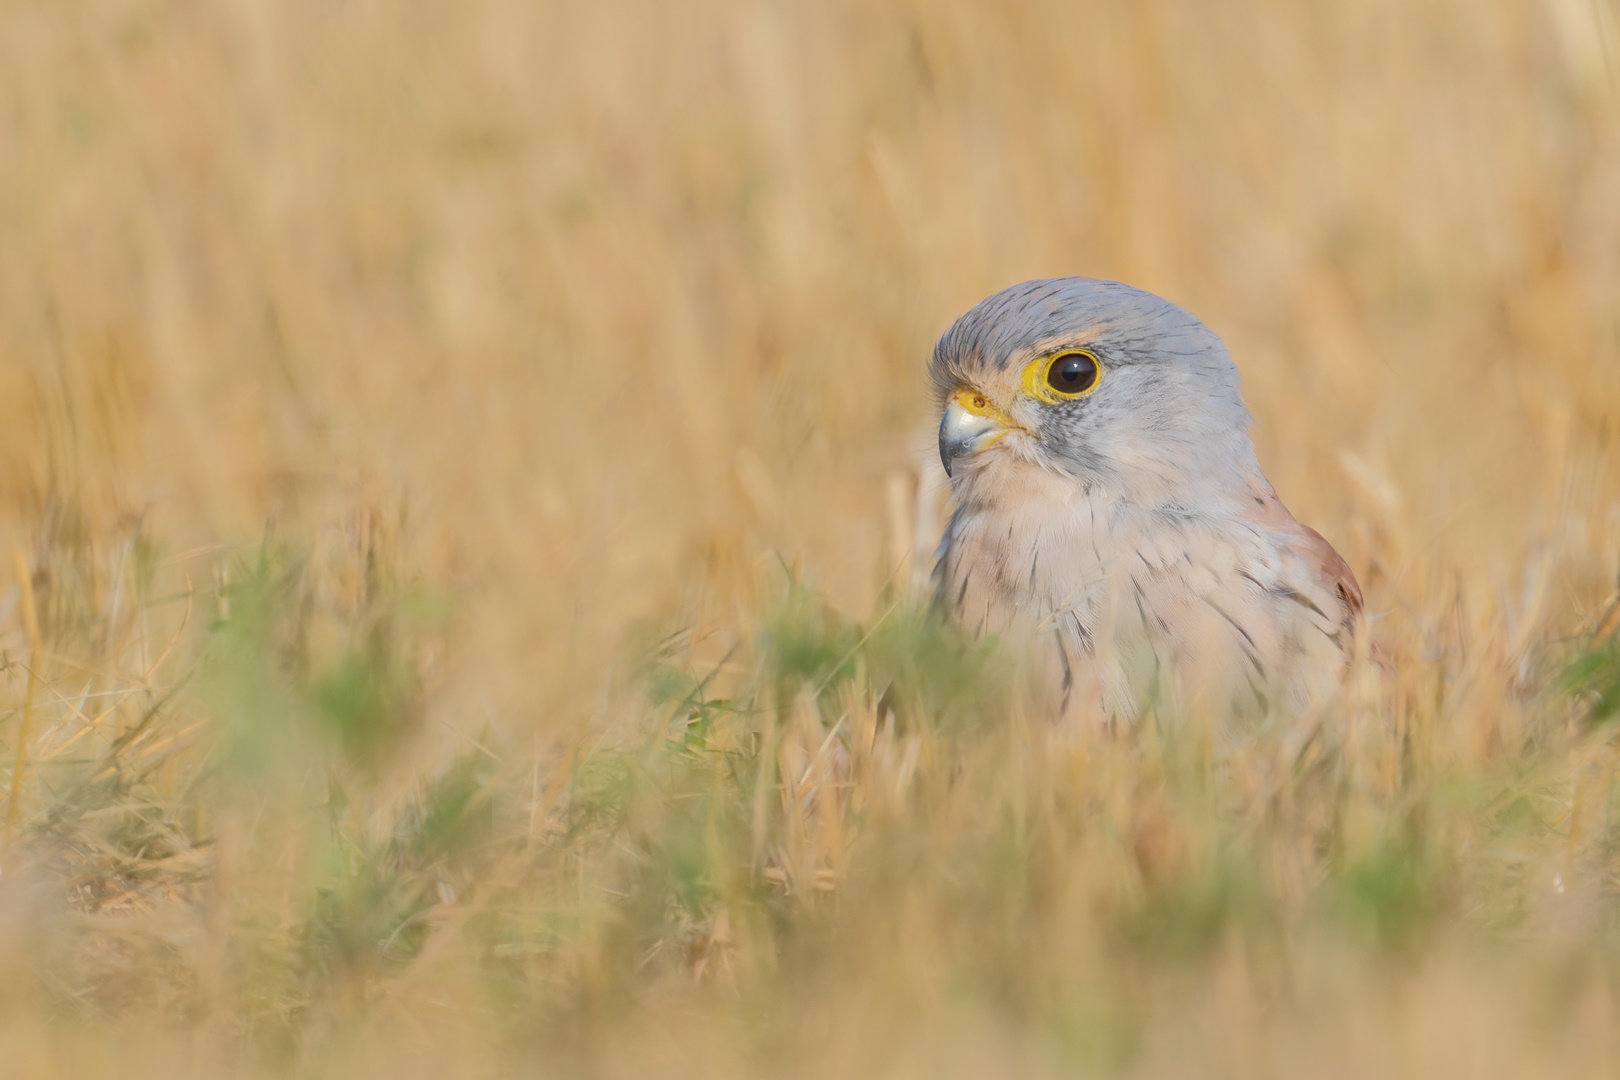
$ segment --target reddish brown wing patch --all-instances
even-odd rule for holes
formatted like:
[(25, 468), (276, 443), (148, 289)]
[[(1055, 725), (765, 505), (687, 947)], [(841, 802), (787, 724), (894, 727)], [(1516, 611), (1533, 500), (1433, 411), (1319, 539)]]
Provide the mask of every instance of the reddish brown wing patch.
[(1299, 548), (1317, 565), (1325, 580), (1332, 582), (1351, 620), (1361, 612), (1364, 602), (1359, 584), (1348, 564), (1322, 535), (1312, 528), (1295, 521), (1300, 537)]
[(1363, 607), (1363, 594), (1351, 568), (1326, 539), (1314, 529), (1298, 521), (1282, 503), (1269, 483), (1261, 480), (1251, 484), (1250, 492), (1256, 506), (1255, 517), (1259, 522), (1272, 529), (1293, 537), (1298, 551), (1321, 575), (1324, 582), (1332, 585), (1344, 608), (1346, 623), (1352, 623)]

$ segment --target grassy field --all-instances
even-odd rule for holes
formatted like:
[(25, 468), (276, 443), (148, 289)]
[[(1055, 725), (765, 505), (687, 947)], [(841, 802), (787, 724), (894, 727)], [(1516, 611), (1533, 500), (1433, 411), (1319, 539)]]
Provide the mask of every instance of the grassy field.
[[(616, 0), (595, 4), (14, 0), (0, 7), (0, 785), (0, 1074), (45, 1077), (334, 1076), (1438, 1077), (1611, 1076), (1620, 1050), (1620, 12), (1612, 0), (1115, 2)], [(1221, 333), (1241, 367), (1262, 461), (1286, 502), (1346, 554), (1397, 674), (1361, 669), (1329, 713), (1235, 732), (1168, 720), (1105, 739), (1056, 733), (1021, 698), (1010, 658), (928, 622), (916, 599), (941, 512), (924, 365), (935, 336), (970, 303), (1012, 281), (1067, 272), (1124, 279), (1180, 301)]]

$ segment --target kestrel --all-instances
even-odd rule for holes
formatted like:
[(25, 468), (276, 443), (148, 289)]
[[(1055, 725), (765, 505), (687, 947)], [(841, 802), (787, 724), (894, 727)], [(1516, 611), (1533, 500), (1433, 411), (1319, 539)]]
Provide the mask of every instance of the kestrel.
[(1028, 281), (988, 297), (956, 321), (936, 345), (929, 371), (942, 408), (938, 448), (957, 505), (941, 540), (935, 576), (937, 601), (971, 629), (1000, 634), (1020, 629), (1049, 650), (1050, 672), (1064, 712), (1090, 701), (1104, 716), (1130, 719), (1149, 701), (1171, 696), (1183, 706), (1306, 708), (1334, 690), (1346, 668), (1363, 596), (1349, 566), (1325, 539), (1286, 510), (1258, 465), (1236, 368), (1219, 338), (1198, 319), (1162, 298), (1120, 283), (1079, 277)]

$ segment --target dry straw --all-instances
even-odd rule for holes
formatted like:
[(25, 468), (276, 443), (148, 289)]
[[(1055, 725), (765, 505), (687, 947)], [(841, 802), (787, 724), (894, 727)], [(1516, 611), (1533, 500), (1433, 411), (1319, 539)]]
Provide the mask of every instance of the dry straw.
[[(1614, 0), (1133, 1), (753, 0), (178, 5), (20, 0), (0, 20), (0, 549), (24, 552), (0, 604), (0, 765), (11, 772), (0, 904), (0, 1058), (33, 1075), (666, 1075), (1609, 1076), (1616, 1056), (1620, 514), (1620, 105)], [(923, 360), (952, 317), (1008, 282), (1063, 272), (1120, 278), (1176, 299), (1220, 332), (1240, 366), (1261, 460), (1283, 499), (1352, 562), (1395, 676), (1364, 664), (1332, 710), (1227, 728), (1169, 715), (1105, 738), (1054, 731), (1024, 705), (1016, 658), (942, 631), (914, 602), (942, 516)]]

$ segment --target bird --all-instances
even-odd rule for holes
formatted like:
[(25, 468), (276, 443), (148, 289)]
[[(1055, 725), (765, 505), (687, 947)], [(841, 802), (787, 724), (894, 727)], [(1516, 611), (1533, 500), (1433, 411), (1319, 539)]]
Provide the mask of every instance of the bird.
[(1194, 315), (1157, 295), (1123, 283), (1082, 277), (1031, 280), (994, 293), (960, 316), (938, 340), (928, 367), (939, 410), (938, 450), (955, 505), (936, 552), (932, 599), (947, 615), (977, 634), (1028, 639), (1060, 716), (1091, 715), (1110, 724), (1172, 709), (1229, 714), (1318, 707), (1342, 687), (1359, 630), (1364, 595), (1348, 563), (1322, 535), (1290, 514), (1263, 473), (1254, 448), (1237, 368), (1219, 337)]

